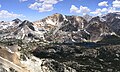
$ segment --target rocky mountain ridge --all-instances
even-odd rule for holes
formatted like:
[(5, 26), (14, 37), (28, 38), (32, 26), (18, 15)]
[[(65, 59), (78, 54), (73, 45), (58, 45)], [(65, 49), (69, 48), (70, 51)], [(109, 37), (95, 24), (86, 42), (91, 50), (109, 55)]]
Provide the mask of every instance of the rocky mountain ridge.
[(71, 42), (81, 42), (85, 41), (90, 42), (95, 42), (99, 41), (106, 35), (118, 35), (119, 37), (119, 28), (120, 30), (119, 23), (120, 15), (117, 13), (110, 13), (102, 17), (96, 16), (98, 17), (92, 17), (94, 18), (89, 17), (87, 18), (91, 18), (87, 22), (84, 18), (86, 17), (74, 16), (68, 16), (60, 14), (54, 14), (43, 19), (38, 21), (32, 22), (30, 22), (26, 20), (22, 22), (21, 20), (17, 19), (16, 19), (11, 22), (5, 23), (7, 22), (1, 22), (0, 26), (1, 28), (1, 36), (4, 36), (6, 38), (10, 38), (8, 37), (19, 39), (25, 39), (30, 41), (31, 40), (36, 40), (41, 39), (46, 41), (61, 42), (61, 43), (64, 42), (66, 43)]

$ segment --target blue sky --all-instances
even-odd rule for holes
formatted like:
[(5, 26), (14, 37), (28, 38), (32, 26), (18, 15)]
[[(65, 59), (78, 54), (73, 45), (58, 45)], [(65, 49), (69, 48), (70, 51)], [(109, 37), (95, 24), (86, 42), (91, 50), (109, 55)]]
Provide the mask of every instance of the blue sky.
[(112, 12), (120, 12), (120, 0), (0, 0), (0, 21), (3, 20), (8, 21), (12, 20), (16, 18), (21, 18), (19, 19), (24, 20), (26, 19), (31, 21), (35, 21), (43, 18), (53, 14), (56, 13), (60, 13), (66, 15), (77, 15), (81, 16), (87, 14), (92, 15), (90, 16), (95, 16), (104, 14)]

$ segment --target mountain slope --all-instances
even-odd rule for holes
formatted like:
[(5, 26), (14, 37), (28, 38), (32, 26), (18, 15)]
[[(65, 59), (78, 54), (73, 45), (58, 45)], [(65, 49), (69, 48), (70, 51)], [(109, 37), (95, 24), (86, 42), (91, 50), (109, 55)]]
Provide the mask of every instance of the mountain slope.
[(112, 30), (117, 34), (120, 35), (120, 14), (118, 13), (110, 13), (105, 16), (102, 17), (106, 20), (106, 21), (108, 25), (111, 29)]

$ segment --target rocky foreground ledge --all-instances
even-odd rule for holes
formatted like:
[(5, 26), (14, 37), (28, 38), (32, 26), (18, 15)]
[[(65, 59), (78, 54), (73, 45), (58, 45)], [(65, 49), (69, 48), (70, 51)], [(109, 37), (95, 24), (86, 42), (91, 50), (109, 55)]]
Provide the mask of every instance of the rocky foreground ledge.
[[(96, 44), (89, 46), (86, 45), (86, 43), (70, 44), (53, 44), (37, 42), (29, 42), (27, 43), (21, 40), (16, 40), (12, 41), (4, 41), (0, 42), (0, 72), (119, 72), (120, 70), (120, 46), (119, 44), (113, 45), (114, 44), (108, 45), (102, 45)], [(92, 44), (94, 43), (90, 43), (89, 45)]]

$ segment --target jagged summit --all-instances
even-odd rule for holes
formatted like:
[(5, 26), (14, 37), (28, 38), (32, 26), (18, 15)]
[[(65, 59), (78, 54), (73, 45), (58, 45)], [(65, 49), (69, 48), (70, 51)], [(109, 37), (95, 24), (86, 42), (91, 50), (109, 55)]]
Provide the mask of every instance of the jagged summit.
[(23, 22), (18, 18), (15, 19), (11, 21), (15, 21), (15, 23)]
[(26, 24), (31, 30), (35, 31), (34, 26), (33, 28), (33, 23), (28, 21), (29, 20), (25, 20), (18, 26), (20, 27), (24, 27)]
[(93, 17), (87, 14), (86, 13), (83, 17), (85, 20), (89, 22)]

